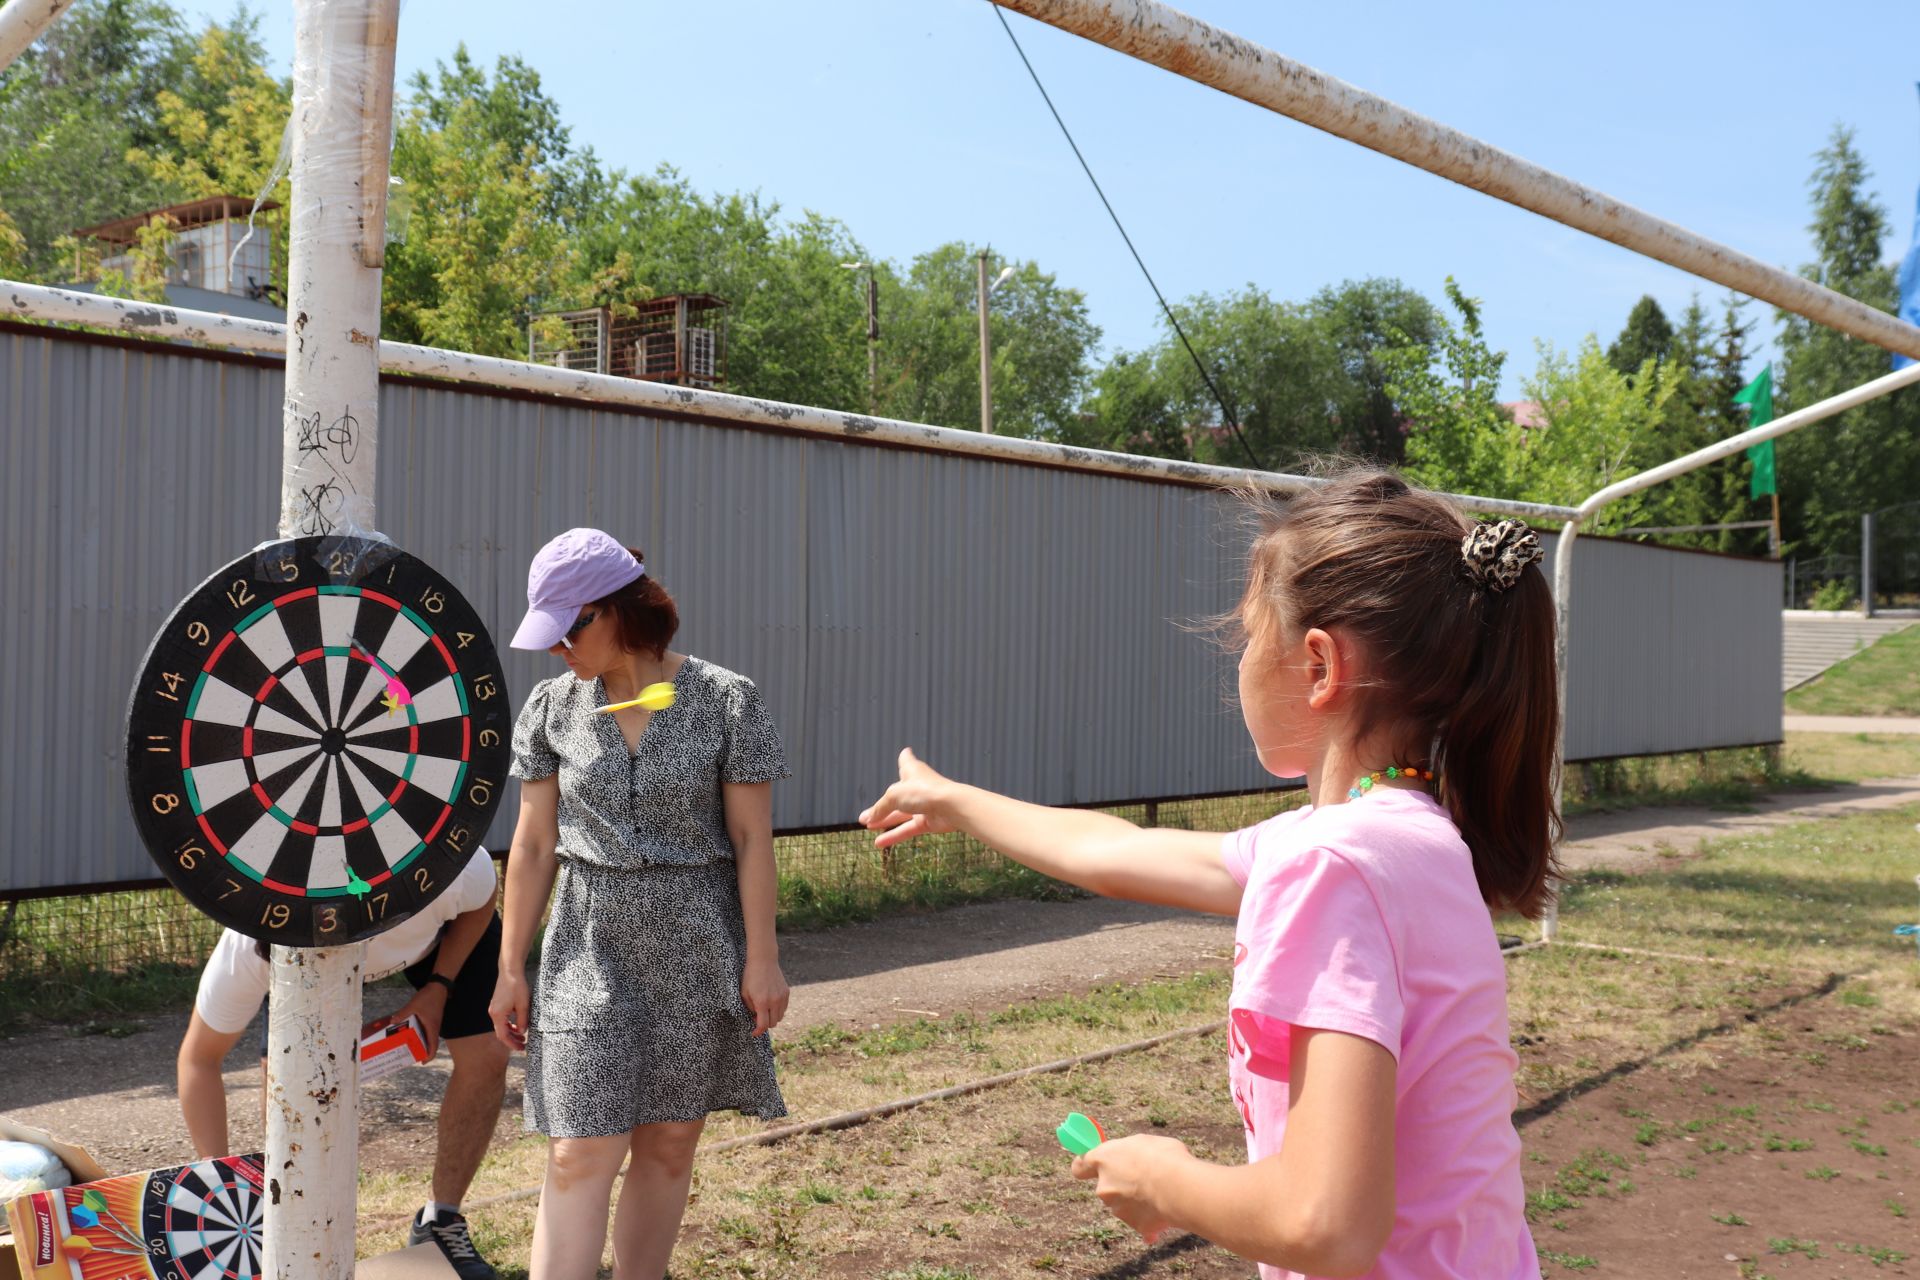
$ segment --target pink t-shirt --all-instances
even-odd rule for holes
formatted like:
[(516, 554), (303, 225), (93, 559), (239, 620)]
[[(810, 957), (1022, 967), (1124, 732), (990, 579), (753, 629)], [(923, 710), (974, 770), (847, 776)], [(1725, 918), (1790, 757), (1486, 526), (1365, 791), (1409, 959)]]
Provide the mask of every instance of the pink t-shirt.
[[(1392, 1231), (1370, 1277), (1393, 1280), (1533, 1280), (1541, 1274), (1525, 1218), (1519, 1139), (1511, 1120), (1517, 1059), (1509, 1044), (1504, 965), (1488, 910), (1479, 894), (1468, 850), (1442, 806), (1424, 792), (1382, 788), (1357, 801), (1288, 813), (1224, 838), (1225, 867), (1245, 888), (1237, 924), (1229, 1024), (1229, 1078), (1254, 1163), (1281, 1150), (1289, 1101), (1290, 1024), (1348, 1033), (1380, 1043), (1397, 1061), (1395, 1134), (1396, 1208)], [(1262, 1265), (1264, 1280), (1298, 1275)]]

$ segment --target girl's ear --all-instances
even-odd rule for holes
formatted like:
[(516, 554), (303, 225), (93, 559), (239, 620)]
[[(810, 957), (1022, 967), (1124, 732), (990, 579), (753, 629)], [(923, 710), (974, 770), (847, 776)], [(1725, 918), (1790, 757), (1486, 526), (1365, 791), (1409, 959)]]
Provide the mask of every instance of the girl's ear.
[(1349, 672), (1339, 645), (1331, 634), (1319, 628), (1311, 628), (1303, 635), (1302, 642), (1311, 684), (1307, 698), (1308, 705), (1312, 710), (1324, 712), (1332, 709), (1343, 691)]

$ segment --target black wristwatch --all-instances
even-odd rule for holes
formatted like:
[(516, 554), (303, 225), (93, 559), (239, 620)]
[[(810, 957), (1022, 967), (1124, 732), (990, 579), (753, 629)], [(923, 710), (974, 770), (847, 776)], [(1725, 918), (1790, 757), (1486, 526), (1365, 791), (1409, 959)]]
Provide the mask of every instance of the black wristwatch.
[(437, 973), (428, 973), (422, 984), (423, 988), (427, 983), (436, 983), (446, 988), (450, 996), (454, 990), (453, 981)]

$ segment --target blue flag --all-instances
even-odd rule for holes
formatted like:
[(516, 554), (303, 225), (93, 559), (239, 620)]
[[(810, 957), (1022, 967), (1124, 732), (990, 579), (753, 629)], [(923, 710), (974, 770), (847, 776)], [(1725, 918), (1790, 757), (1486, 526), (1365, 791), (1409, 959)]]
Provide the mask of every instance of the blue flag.
[[(1913, 241), (1900, 267), (1897, 278), (1899, 297), (1898, 316), (1911, 324), (1920, 325), (1920, 196), (1917, 196), (1914, 235)], [(1910, 356), (1894, 355), (1891, 366), (1896, 371), (1916, 362)]]

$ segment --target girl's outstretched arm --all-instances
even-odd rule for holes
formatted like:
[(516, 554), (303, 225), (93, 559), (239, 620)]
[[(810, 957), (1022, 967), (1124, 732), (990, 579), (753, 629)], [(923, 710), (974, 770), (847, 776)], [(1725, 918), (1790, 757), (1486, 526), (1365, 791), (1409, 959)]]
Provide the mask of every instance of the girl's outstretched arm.
[(1358, 1276), (1372, 1270), (1395, 1220), (1395, 1060), (1383, 1046), (1359, 1036), (1296, 1026), (1290, 1030), (1290, 1097), (1281, 1152), (1252, 1165), (1220, 1166), (1198, 1160), (1174, 1139), (1148, 1135), (1126, 1137), (1104, 1143), (1073, 1162), (1074, 1176), (1097, 1180), (1096, 1192), (1112, 1210), (1151, 1242), (1170, 1229), (1186, 1229), (1248, 1259), (1318, 1276)]
[(1034, 805), (946, 779), (905, 750), (900, 755), (900, 780), (858, 818), (864, 826), (880, 833), (875, 845), (884, 848), (921, 834), (961, 831), (1035, 870), (1102, 895), (1233, 916), (1239, 912), (1241, 888), (1222, 863), (1220, 834), (1140, 827), (1113, 816), (1095, 812)]

